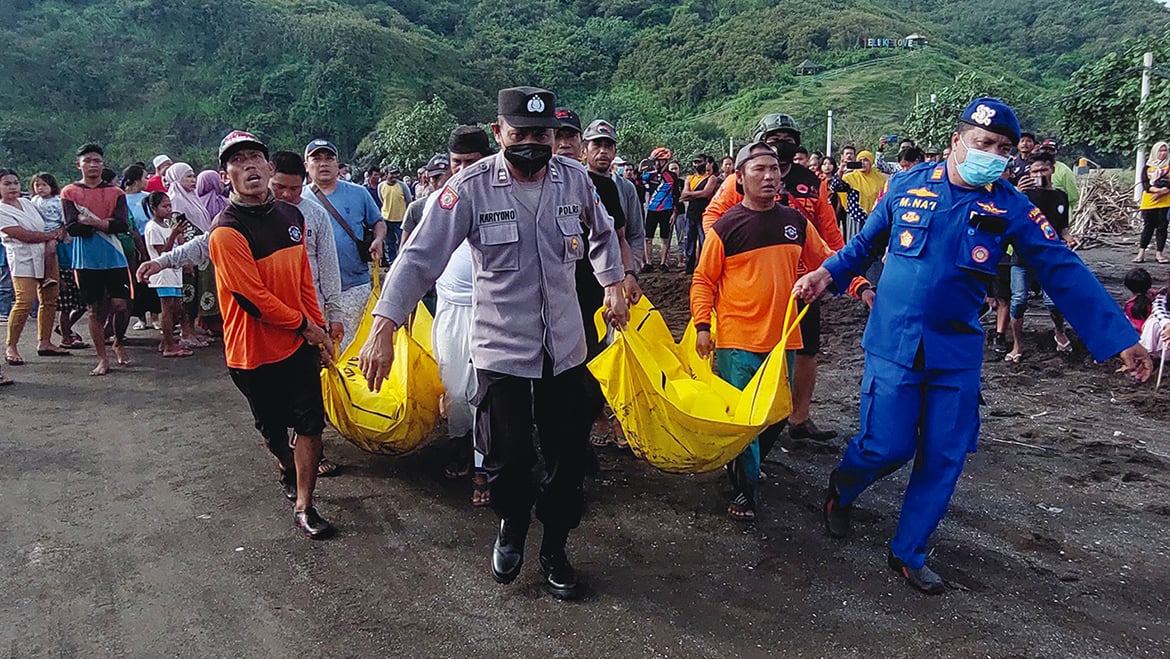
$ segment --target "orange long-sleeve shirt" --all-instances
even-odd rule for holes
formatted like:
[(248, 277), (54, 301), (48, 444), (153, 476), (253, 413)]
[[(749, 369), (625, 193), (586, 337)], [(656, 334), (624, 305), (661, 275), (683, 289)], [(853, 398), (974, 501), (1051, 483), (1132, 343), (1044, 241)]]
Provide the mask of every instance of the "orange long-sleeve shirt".
[(218, 216), (209, 238), (210, 257), (215, 266), (218, 298), (224, 321), (224, 334), (227, 365), (232, 368), (251, 369), (285, 360), (305, 342), (299, 331), (308, 323), (323, 327), (324, 321), (317, 300), (306, 249), (303, 244), (304, 218), (296, 207), (281, 201), (275, 201), (259, 206), (244, 206), (233, 203)]
[[(801, 261), (813, 268), (819, 267), (833, 252), (801, 213), (779, 204), (769, 211), (755, 211), (736, 203), (709, 230), (695, 273), (690, 294), (692, 319), (697, 329), (710, 329), (712, 309), (719, 318), (715, 344), (721, 348), (736, 348), (758, 353), (771, 351), (782, 339), (784, 317), (793, 286), (798, 276), (797, 267)], [(803, 346), (798, 327), (789, 338), (786, 349), (797, 349)]]

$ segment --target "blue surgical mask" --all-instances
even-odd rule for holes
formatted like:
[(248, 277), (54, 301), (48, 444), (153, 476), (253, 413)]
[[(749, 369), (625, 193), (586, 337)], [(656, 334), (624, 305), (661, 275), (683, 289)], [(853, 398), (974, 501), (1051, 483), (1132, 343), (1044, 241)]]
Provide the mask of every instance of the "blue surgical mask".
[(956, 165), (957, 171), (963, 181), (973, 186), (985, 186), (1000, 178), (1008, 164), (1008, 157), (1002, 156), (973, 148), (960, 138), (960, 142), (966, 147), (967, 153), (965, 159)]

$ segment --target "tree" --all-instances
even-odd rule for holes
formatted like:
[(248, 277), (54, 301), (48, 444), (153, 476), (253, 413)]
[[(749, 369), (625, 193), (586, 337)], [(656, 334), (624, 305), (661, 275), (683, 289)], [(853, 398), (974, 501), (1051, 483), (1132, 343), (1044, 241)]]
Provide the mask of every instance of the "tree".
[[(1062, 98), (1060, 124), (1066, 141), (1088, 143), (1100, 150), (1131, 153), (1137, 146), (1137, 125), (1139, 114), (1146, 120), (1149, 142), (1170, 137), (1170, 82), (1166, 78), (1170, 64), (1170, 31), (1159, 38), (1133, 42), (1121, 53), (1110, 53), (1078, 69), (1073, 75)], [(1153, 52), (1155, 69), (1151, 79), (1150, 97), (1139, 109), (1140, 93), (1140, 65), (1143, 52)]]
[(955, 81), (934, 93), (934, 99), (924, 99), (914, 107), (904, 123), (904, 135), (920, 144), (941, 149), (948, 144), (963, 110), (974, 99), (983, 96), (996, 97), (1014, 107), (1018, 100), (1011, 85), (1003, 77), (991, 78), (972, 72), (964, 72), (955, 77)]
[(436, 96), (429, 101), (416, 103), (407, 114), (397, 117), (388, 114), (380, 120), (376, 128), (358, 145), (358, 161), (370, 165), (398, 164), (406, 172), (422, 166), (436, 153), (446, 152), (447, 137), (457, 124), (455, 118), (444, 101)]

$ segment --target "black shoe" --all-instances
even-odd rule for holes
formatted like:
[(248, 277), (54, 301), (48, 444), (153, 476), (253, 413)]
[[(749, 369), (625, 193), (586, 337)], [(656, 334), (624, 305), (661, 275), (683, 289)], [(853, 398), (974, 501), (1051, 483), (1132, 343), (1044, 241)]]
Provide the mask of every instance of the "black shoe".
[(850, 536), (852, 532), (850, 519), (851, 505), (841, 505), (840, 497), (835, 484), (836, 470), (830, 476), (823, 511), (824, 522), (826, 530), (831, 537), (841, 539)]
[(316, 540), (320, 540), (327, 539), (334, 536), (336, 532), (336, 528), (331, 524), (320, 516), (312, 506), (302, 511), (294, 511), (294, 523), (299, 528), (311, 539)]
[(789, 434), (792, 439), (808, 439), (816, 441), (827, 441), (837, 437), (839, 433), (829, 430), (820, 430), (811, 418), (802, 423), (789, 425)]
[(939, 595), (946, 591), (944, 580), (936, 573), (925, 565), (919, 568), (910, 568), (890, 551), (887, 558), (888, 565), (893, 571), (900, 573), (910, 586), (927, 595)]
[(281, 471), (279, 477), (278, 482), (285, 497), (290, 501), (295, 503), (297, 496), (297, 486), (295, 473), (285, 471)]
[(992, 348), (997, 353), (1003, 354), (1008, 352), (1010, 348), (1006, 337), (1004, 334), (996, 333), (992, 342)]
[(503, 519), (500, 526), (500, 530), (493, 549), (491, 565), (492, 574), (497, 583), (508, 584), (515, 580), (519, 573), (523, 562), (524, 547), (529, 524), (529, 520), (517, 521)]
[(541, 572), (546, 581), (545, 588), (548, 593), (560, 600), (573, 600), (579, 598), (580, 588), (576, 573), (564, 550), (550, 555), (541, 554), (539, 558)]

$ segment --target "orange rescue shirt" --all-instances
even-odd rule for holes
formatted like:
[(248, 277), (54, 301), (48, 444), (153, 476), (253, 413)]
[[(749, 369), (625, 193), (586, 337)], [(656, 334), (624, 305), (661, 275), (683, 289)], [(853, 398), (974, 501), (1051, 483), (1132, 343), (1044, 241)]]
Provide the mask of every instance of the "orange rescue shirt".
[[(718, 317), (716, 344), (719, 348), (735, 348), (757, 353), (769, 352), (780, 342), (785, 315), (800, 261), (815, 269), (834, 253), (800, 212), (779, 204), (769, 211), (755, 211), (737, 203), (715, 222), (708, 233), (694, 276), (690, 296), (692, 318), (697, 329), (710, 329), (712, 309)], [(803, 346), (799, 326), (789, 338), (787, 349), (797, 349)]]
[(209, 238), (210, 257), (215, 266), (218, 298), (223, 317), (227, 365), (232, 368), (251, 369), (288, 359), (305, 342), (299, 331), (308, 323), (325, 326), (317, 300), (306, 249), (304, 245), (304, 218), (295, 206), (281, 201), (271, 201), (259, 206), (245, 206), (233, 203), (217, 217)]

